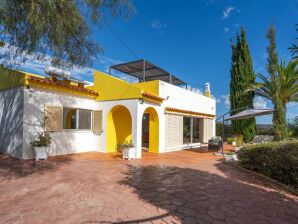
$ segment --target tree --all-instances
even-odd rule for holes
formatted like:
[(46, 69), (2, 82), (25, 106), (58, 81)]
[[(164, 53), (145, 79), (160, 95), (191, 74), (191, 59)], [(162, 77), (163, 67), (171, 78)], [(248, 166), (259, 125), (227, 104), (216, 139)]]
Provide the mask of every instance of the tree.
[[(232, 47), (232, 63), (230, 72), (231, 76), (230, 87), (230, 95), (231, 115), (235, 114), (239, 112), (245, 108), (253, 108), (253, 101), (254, 95), (253, 91), (249, 92), (246, 91), (247, 86), (252, 85), (255, 81), (255, 74), (253, 68), (252, 61), (244, 29), (242, 27), (240, 37), (237, 33), (237, 43), (235, 46), (232, 42), (231, 49)], [(246, 142), (250, 141), (255, 137), (256, 123), (255, 118), (251, 118), (249, 119), (232, 121), (233, 128), (236, 133), (236, 136), (238, 143), (242, 144), (242, 138)]]
[[(110, 15), (115, 16), (125, 16), (130, 14), (133, 10), (131, 3), (127, 0), (61, 0), (57, 1), (49, 0), (16, 0), (12, 1), (8, 0), (2, 0), (0, 3), (0, 47), (5, 44), (16, 49), (15, 55), (30, 54), (36, 55), (36, 57), (42, 57), (46, 55), (50, 55), (56, 63), (61, 62), (65, 62), (71, 65), (83, 66), (92, 65), (92, 59), (103, 49), (91, 38), (91, 28), (92, 24), (101, 25), (106, 17)], [(11, 57), (11, 55), (6, 56)]]
[[(290, 52), (291, 51), (293, 59), (298, 59), (298, 45), (294, 43), (293, 43), (291, 47), (289, 47)], [(298, 24), (294, 25), (296, 26), (296, 30), (298, 33)], [(295, 39), (298, 40), (298, 38)]]
[(261, 74), (256, 75), (262, 80), (254, 84), (252, 89), (255, 91), (255, 94), (266, 98), (271, 101), (274, 106), (275, 111), (273, 113), (273, 122), (274, 134), (275, 140), (282, 140), (287, 138), (288, 136), (286, 117), (286, 107), (287, 103), (292, 102), (298, 102), (298, 60), (294, 60), (286, 64), (284, 61), (277, 65), (276, 72), (268, 77)]
[(286, 117), (286, 106), (288, 102), (298, 101), (298, 60), (293, 60), (287, 64), (284, 62), (278, 63), (278, 56), (276, 52), (276, 42), (275, 38), (276, 34), (275, 29), (272, 24), (269, 28), (266, 36), (269, 42), (269, 46), (267, 47), (267, 51), (268, 55), (266, 68), (269, 74), (269, 78), (261, 74), (256, 75), (262, 80), (252, 86), (251, 90), (255, 91), (255, 94), (266, 98), (270, 100), (274, 106), (273, 119), (274, 134), (275, 140), (282, 140), (287, 138), (288, 136)]

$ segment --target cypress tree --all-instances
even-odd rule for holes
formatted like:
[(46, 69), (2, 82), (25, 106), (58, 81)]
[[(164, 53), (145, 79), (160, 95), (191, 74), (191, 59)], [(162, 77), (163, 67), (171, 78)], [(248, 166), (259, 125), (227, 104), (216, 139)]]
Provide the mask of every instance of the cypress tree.
[(272, 118), (273, 123), (275, 140), (282, 140), (287, 138), (288, 137), (286, 117), (286, 107), (282, 102), (280, 98), (281, 87), (281, 83), (279, 79), (278, 70), (278, 55), (276, 51), (276, 34), (275, 29), (273, 25), (270, 25), (266, 36), (269, 42), (269, 46), (267, 48), (268, 57), (267, 58), (267, 63), (266, 67), (268, 72), (270, 75), (271, 81), (275, 90), (275, 94), (272, 98), (272, 102), (275, 110), (273, 114), (273, 120)]
[[(232, 42), (231, 49), (232, 47), (232, 62), (230, 72), (231, 76), (230, 87), (230, 115), (233, 115), (243, 110), (242, 108), (253, 108), (253, 104), (254, 92), (246, 92), (247, 87), (255, 82), (255, 74), (253, 70), (252, 60), (250, 54), (246, 37), (245, 32), (243, 28), (241, 28), (241, 33), (237, 35), (237, 43), (235, 46)], [(249, 119), (232, 121), (232, 124), (234, 131), (236, 134), (238, 144), (251, 141), (255, 137), (256, 123), (255, 118), (251, 118)]]

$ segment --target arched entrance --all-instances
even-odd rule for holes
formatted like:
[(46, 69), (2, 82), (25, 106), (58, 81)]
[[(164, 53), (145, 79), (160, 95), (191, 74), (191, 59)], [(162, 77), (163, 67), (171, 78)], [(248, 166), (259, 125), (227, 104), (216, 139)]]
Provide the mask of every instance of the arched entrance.
[(128, 109), (122, 105), (118, 105), (118, 106), (113, 107), (110, 111), (108, 115), (107, 124), (107, 152), (116, 152), (119, 144), (121, 144), (125, 142), (126, 141), (130, 142), (132, 139), (132, 120), (131, 115)]
[(158, 115), (155, 109), (151, 107), (148, 107), (144, 112), (142, 122), (142, 147), (144, 148), (148, 148), (149, 153), (150, 152), (155, 152), (155, 153), (159, 152), (159, 122)]

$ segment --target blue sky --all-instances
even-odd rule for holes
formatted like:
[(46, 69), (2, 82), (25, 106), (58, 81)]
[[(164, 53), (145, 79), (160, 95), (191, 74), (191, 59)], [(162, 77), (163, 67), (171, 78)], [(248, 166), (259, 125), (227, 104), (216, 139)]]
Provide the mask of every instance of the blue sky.
[[(128, 19), (110, 19), (109, 25), (101, 28), (93, 26), (93, 33), (94, 39), (103, 46), (104, 52), (94, 64), (95, 69), (106, 71), (109, 65), (136, 59), (111, 31), (110, 26), (138, 58), (146, 58), (184, 80), (193, 87), (203, 90), (205, 82), (211, 82), (211, 92), (217, 100), (217, 115), (222, 114), (228, 110), (228, 100), (230, 76), (229, 72), (231, 59), (230, 39), (235, 40), (235, 37), (241, 26), (245, 28), (254, 65), (255, 71), (266, 74), (265, 66), (266, 62), (266, 50), (267, 42), (265, 36), (268, 27), (272, 22), (277, 28), (277, 50), (280, 57), (289, 61), (290, 53), (287, 49), (298, 35), (295, 30), (294, 26), (298, 21), (298, 4), (293, 0), (189, 0), (152, 0), (148, 1), (142, 0), (133, 0), (136, 10), (136, 14)], [(44, 64), (29, 60), (26, 65), (21, 65), (22, 69), (37, 73), (41, 72)], [(73, 72), (80, 77), (92, 81), (91, 69), (77, 69)], [(287, 113), (288, 119), (298, 115), (298, 104), (290, 104)], [(272, 107), (270, 103), (261, 98), (256, 98), (255, 103), (257, 107)], [(271, 123), (271, 116), (267, 116), (258, 119), (259, 123)]]

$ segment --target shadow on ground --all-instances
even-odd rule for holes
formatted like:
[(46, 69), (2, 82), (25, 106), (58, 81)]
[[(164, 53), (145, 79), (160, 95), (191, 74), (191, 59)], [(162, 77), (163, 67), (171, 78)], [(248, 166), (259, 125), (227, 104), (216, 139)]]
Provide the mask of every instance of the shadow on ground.
[(16, 179), (26, 177), (33, 174), (47, 172), (56, 170), (60, 165), (64, 165), (71, 161), (72, 161), (70, 157), (63, 157), (63, 159), (57, 160), (44, 160), (36, 161), (31, 159), (29, 160), (20, 160), (16, 158), (7, 155), (1, 154), (0, 155), (0, 179), (5, 176), (5, 180)]

